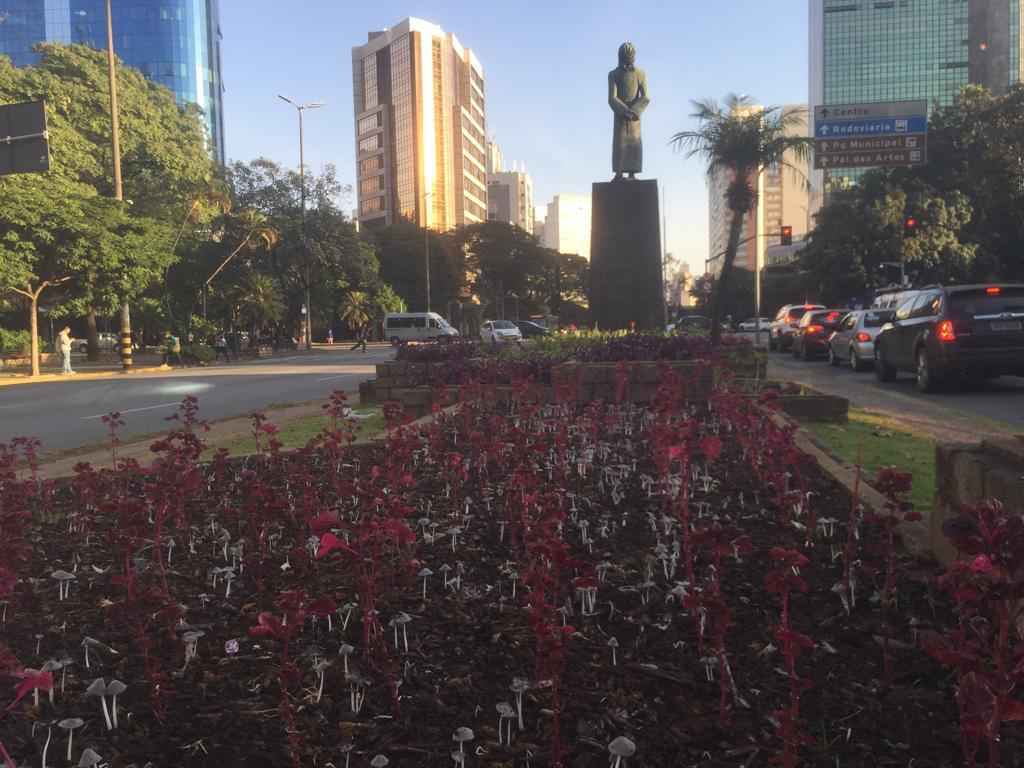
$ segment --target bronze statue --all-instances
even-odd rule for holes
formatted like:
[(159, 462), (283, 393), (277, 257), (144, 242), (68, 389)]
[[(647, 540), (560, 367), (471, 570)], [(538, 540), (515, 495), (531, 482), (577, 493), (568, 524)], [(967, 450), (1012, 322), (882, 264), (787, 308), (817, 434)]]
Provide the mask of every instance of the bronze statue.
[(615, 114), (612, 162), (615, 180), (620, 180), (624, 172), (630, 179), (634, 179), (636, 173), (642, 172), (642, 145), (640, 116), (649, 103), (647, 80), (644, 72), (634, 66), (637, 51), (632, 43), (624, 42), (618, 50), (619, 66), (608, 74), (608, 93), (609, 105)]

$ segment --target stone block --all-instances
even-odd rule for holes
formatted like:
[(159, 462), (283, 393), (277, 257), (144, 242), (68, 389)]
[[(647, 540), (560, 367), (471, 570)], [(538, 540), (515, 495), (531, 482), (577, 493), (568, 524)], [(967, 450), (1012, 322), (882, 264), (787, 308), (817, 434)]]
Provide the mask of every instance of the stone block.
[(662, 281), (662, 265), (658, 187), (655, 179), (594, 183), (592, 193), (590, 274), (589, 297), (592, 317), (602, 330), (627, 329), (633, 323), (641, 330), (663, 329), (665, 320)]
[(1000, 500), (1008, 511), (1019, 513), (1024, 512), (1024, 466), (1012, 467), (1005, 465), (989, 469), (985, 474), (985, 498)]

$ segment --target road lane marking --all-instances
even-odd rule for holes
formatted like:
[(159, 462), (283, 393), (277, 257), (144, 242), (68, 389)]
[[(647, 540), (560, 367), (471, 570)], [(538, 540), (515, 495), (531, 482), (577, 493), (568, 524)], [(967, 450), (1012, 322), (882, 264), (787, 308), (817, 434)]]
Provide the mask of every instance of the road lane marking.
[[(174, 403), (169, 403), (131, 409), (127, 409), (118, 411), (121, 415), (151, 410), (179, 406), (180, 402), (172, 402)], [(82, 420), (89, 420), (100, 419), (110, 414), (106, 414), (92, 415), (94, 416), (81, 417)]]
[(318, 379), (318, 382), (324, 382), (343, 378), (347, 378), (358, 374), (350, 373), (345, 374), (327, 377)]

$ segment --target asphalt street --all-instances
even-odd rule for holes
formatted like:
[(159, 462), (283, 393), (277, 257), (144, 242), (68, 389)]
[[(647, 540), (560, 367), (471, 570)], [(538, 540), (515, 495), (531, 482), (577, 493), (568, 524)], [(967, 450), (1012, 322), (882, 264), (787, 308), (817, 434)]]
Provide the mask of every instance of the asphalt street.
[(953, 433), (959, 433), (965, 441), (975, 441), (984, 433), (1003, 431), (1024, 432), (1024, 378), (1002, 377), (988, 382), (982, 387), (972, 390), (922, 394), (916, 390), (913, 376), (904, 373), (893, 383), (879, 383), (872, 372), (854, 373), (844, 366), (833, 368), (824, 361), (801, 362), (788, 354), (770, 353), (768, 373), (770, 378), (796, 382), (826, 393), (846, 397), (856, 407), (885, 412), (904, 419), (927, 422)]
[(365, 353), (343, 349), (313, 352), (205, 368), (192, 368), (91, 380), (85, 379), (0, 387), (0, 443), (20, 435), (40, 438), (43, 452), (70, 449), (100, 443), (107, 439), (102, 417), (112, 411), (119, 411), (127, 425), (121, 430), (121, 440), (167, 430), (166, 418), (173, 413), (186, 395), (198, 397), (201, 418), (212, 420), (246, 415), (272, 405), (326, 399), (333, 390), (357, 391), (359, 383), (374, 376), (376, 363), (393, 358), (391, 347), (372, 347)]

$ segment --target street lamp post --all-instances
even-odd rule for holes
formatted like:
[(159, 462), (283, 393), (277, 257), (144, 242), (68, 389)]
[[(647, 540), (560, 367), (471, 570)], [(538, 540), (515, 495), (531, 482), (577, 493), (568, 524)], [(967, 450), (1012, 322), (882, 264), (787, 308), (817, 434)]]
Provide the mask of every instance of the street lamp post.
[[(105, 0), (107, 43), (107, 62), (110, 99), (111, 136), (114, 196), (117, 201), (124, 201), (122, 183), (118, 104), (112, 20), (111, 0)], [(133, 365), (130, 313), (130, 307), (126, 298), (121, 307), (120, 352), (123, 372), (130, 371)]]
[(311, 305), (311, 268), (308, 247), (306, 225), (306, 192), (304, 180), (304, 144), (303, 111), (310, 109), (316, 109), (325, 105), (321, 102), (314, 102), (303, 104), (299, 104), (284, 96), (279, 94), (278, 98), (295, 107), (298, 113), (299, 123), (299, 143), (300, 163), (299, 167), (300, 183), (301, 217), (303, 252), (305, 259), (305, 315), (304, 330), (307, 351), (312, 348), (311, 320), (312, 316)]
[(429, 221), (427, 213), (427, 200), (432, 196), (432, 192), (427, 192), (423, 194), (424, 206), (424, 242), (425, 264), (425, 282), (426, 312), (431, 312), (430, 260), (429, 239)]

